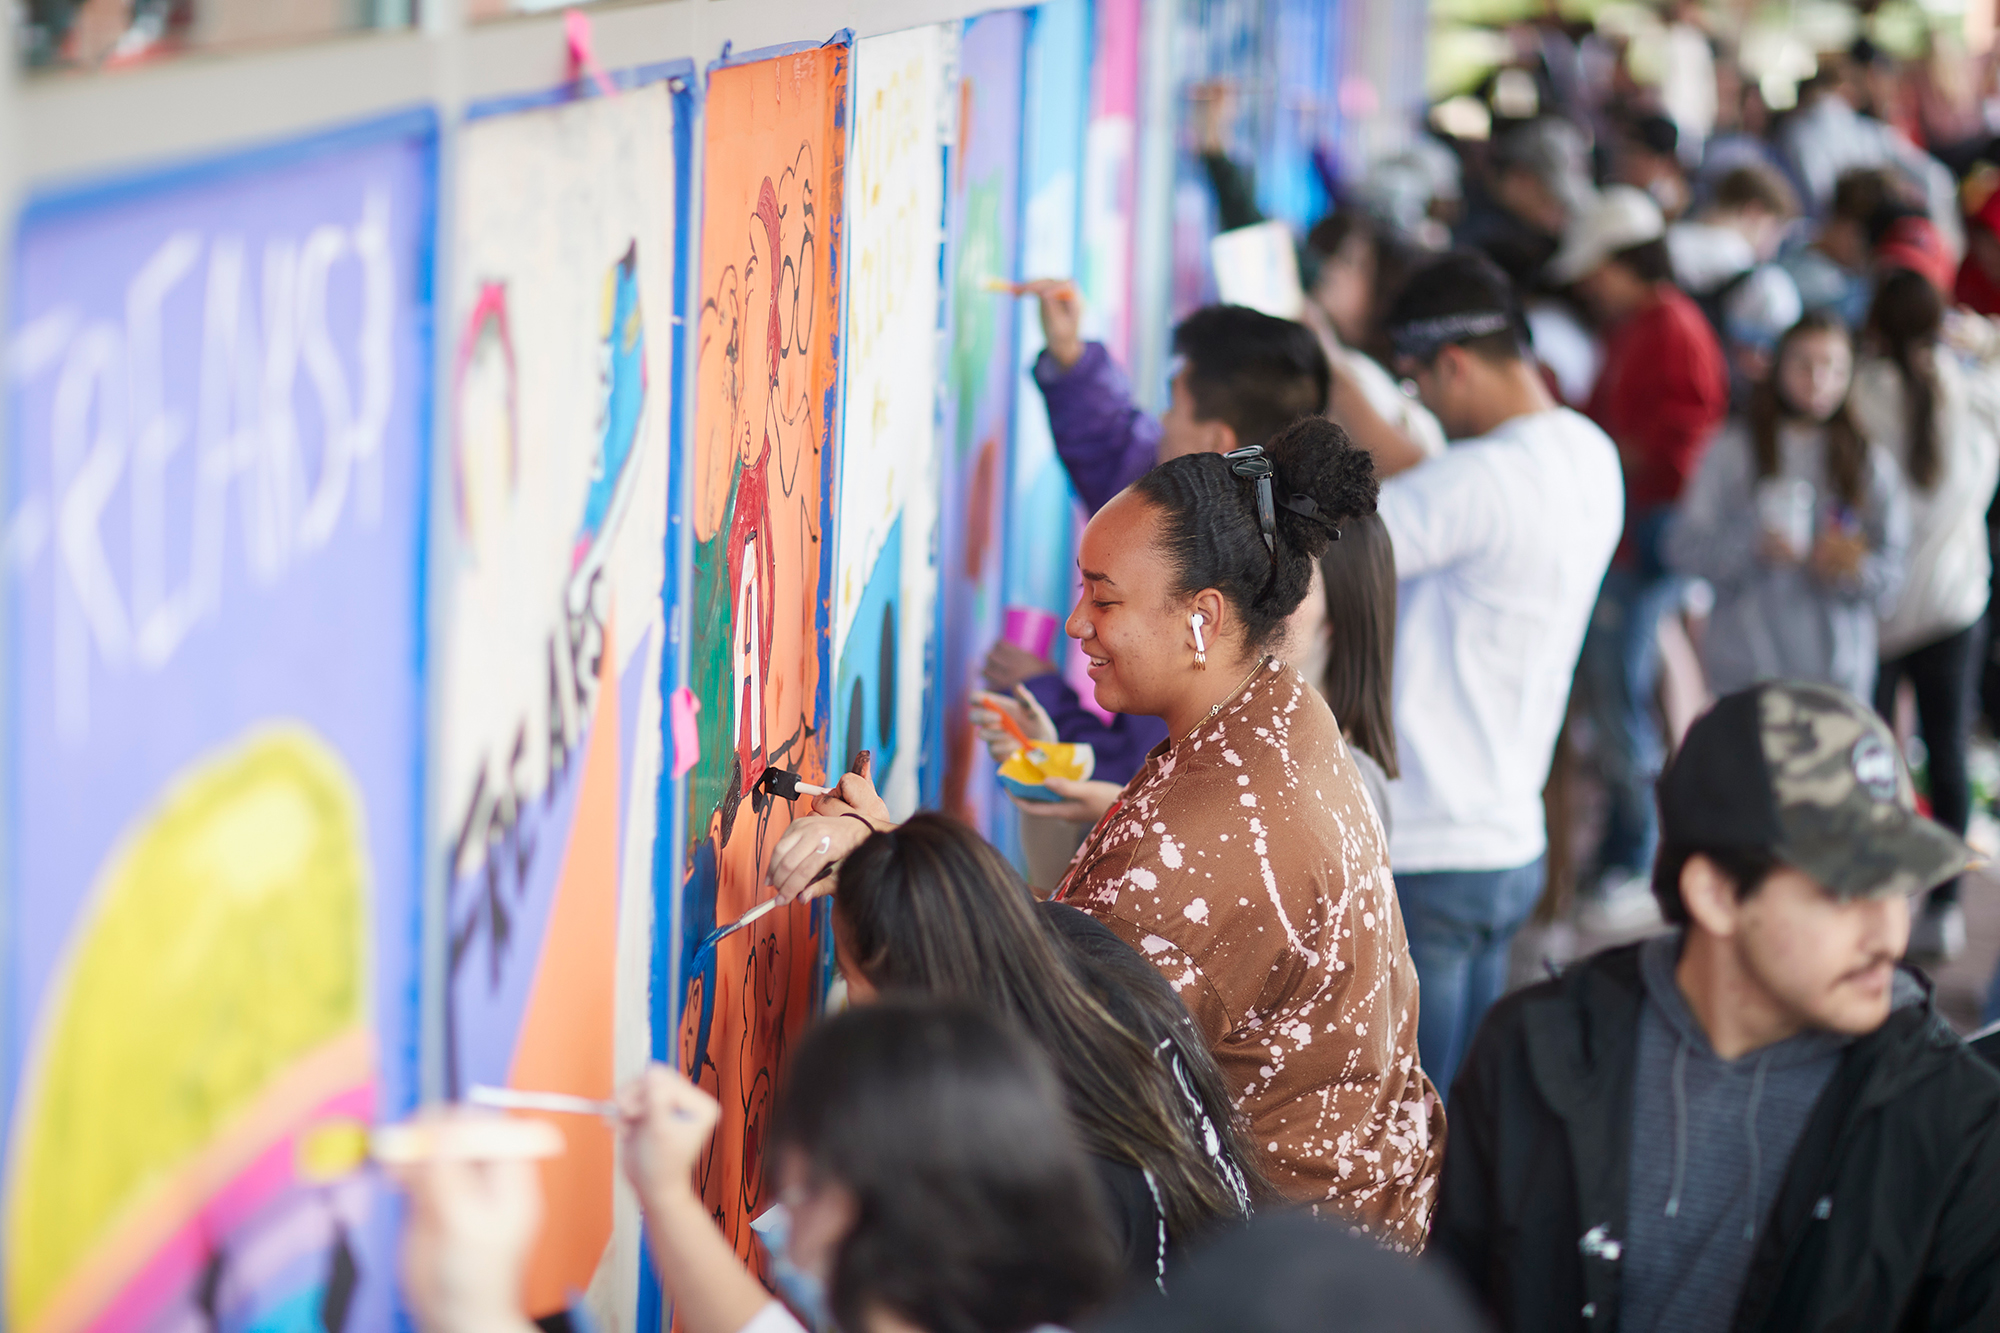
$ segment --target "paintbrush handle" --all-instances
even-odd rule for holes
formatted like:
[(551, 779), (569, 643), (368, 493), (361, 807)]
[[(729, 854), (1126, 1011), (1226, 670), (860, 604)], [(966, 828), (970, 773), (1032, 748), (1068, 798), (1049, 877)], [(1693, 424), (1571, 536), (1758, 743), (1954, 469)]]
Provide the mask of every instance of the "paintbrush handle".
[(471, 1104), (499, 1109), (537, 1111), (592, 1116), (615, 1116), (618, 1110), (612, 1101), (592, 1099), (563, 1093), (522, 1090), (474, 1084), (468, 1091), (466, 1100)]
[(561, 1133), (545, 1122), (497, 1119), (443, 1124), (416, 1122), (377, 1127), (368, 1137), (369, 1155), (376, 1163), (387, 1166), (407, 1165), (438, 1159), (477, 1160), (538, 1160), (561, 1155), (566, 1147)]
[(774, 898), (757, 905), (732, 922), (715, 930), (703, 942), (699, 949), (705, 949), (714, 945), (724, 938), (750, 925), (779, 906), (779, 901)]
[(1037, 743), (1030, 740), (1023, 729), (1010, 713), (1003, 707), (998, 706), (1001, 696), (982, 691), (984, 697), (995, 702), (984, 706), (998, 719), (999, 724), (1024, 750), (1036, 748)]
[(755, 906), (738, 918), (731, 926), (731, 930), (740, 929), (754, 922), (774, 910), (780, 905), (778, 900), (774, 898), (765, 901)]

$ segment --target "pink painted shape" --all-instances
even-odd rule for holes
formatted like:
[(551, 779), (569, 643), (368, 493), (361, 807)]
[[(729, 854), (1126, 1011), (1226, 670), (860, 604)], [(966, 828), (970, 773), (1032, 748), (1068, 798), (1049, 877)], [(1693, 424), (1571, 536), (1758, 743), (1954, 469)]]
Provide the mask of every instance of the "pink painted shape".
[(377, 1091), (372, 1083), (338, 1093), (320, 1104), (289, 1133), (276, 1142), (206, 1202), (195, 1216), (168, 1240), (138, 1274), (126, 1284), (93, 1323), (91, 1329), (114, 1333), (145, 1327), (198, 1280), (217, 1244), (297, 1182), (295, 1168), (297, 1130), (330, 1118), (373, 1119)]
[(1093, 115), (1136, 118), (1138, 106), (1138, 89), (1143, 0), (1098, 0), (1097, 55), (1098, 76), (1093, 82)]
[(684, 686), (676, 689), (669, 697), (669, 709), (673, 746), (672, 777), (679, 779), (696, 766), (700, 758), (700, 743), (697, 720), (701, 705), (691, 690)]

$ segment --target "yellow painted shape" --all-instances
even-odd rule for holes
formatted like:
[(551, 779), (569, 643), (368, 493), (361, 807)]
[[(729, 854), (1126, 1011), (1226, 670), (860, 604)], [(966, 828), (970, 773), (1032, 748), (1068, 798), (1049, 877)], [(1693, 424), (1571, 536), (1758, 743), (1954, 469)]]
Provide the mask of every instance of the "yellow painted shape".
[(354, 1172), (369, 1158), (371, 1146), (368, 1126), (358, 1120), (339, 1118), (311, 1126), (298, 1140), (295, 1155), (295, 1169), (301, 1178), (320, 1183), (331, 1182)]
[(295, 1061), (366, 1019), (368, 865), (361, 799), (338, 756), (311, 731), (290, 725), (267, 728), (189, 768), (127, 831), (108, 859), (43, 1007), (18, 1104), (5, 1205), (7, 1322), (27, 1330), (97, 1242)]
[(1087, 780), (1094, 771), (1094, 752), (1089, 744), (1048, 742), (1036, 744), (1027, 749), (1018, 751), (1001, 764), (998, 771), (1002, 777), (1025, 784), (1038, 785), (1051, 777), (1074, 781)]

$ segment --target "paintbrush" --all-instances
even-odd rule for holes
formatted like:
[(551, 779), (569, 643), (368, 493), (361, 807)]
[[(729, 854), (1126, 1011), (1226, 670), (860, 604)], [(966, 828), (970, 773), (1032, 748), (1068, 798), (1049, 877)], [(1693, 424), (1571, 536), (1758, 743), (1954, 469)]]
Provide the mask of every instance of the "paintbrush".
[[(616, 1101), (594, 1099), (566, 1093), (515, 1089), (476, 1084), (469, 1088), (466, 1098), (468, 1104), (497, 1109), (580, 1115), (617, 1121), (621, 1114)], [(693, 1119), (692, 1114), (685, 1107), (674, 1107), (670, 1113), (677, 1119)]]
[(797, 800), (801, 795), (814, 796), (829, 794), (837, 789), (806, 782), (798, 773), (774, 767), (767, 767), (756, 784), (757, 788), (767, 794), (789, 801)]
[(466, 1100), (469, 1104), (497, 1109), (535, 1111), (615, 1118), (617, 1114), (616, 1104), (609, 1100), (597, 1100), (564, 1093), (522, 1090), (475, 1084), (468, 1089)]
[[(1026, 283), (1015, 282), (995, 276), (990, 276), (981, 280), (978, 285), (980, 290), (992, 294), (1015, 297), (1031, 294)], [(1076, 291), (1075, 283), (1065, 282), (1060, 288), (1056, 289), (1058, 293), (1074, 295)]]
[(1033, 751), (1039, 748), (1038, 743), (1030, 740), (1020, 725), (1006, 709), (998, 706), (1003, 696), (981, 691), (981, 698), (995, 701), (994, 705), (988, 705), (988, 709), (997, 719), (1000, 725), (1023, 750)]
[(341, 1179), (370, 1164), (393, 1167), (441, 1159), (468, 1160), (538, 1160), (562, 1155), (566, 1145), (560, 1132), (545, 1122), (496, 1117), (488, 1119), (458, 1119), (447, 1122), (417, 1121), (371, 1127), (359, 1120), (337, 1119), (306, 1128), (294, 1147), (295, 1168), (302, 1179), (323, 1183)]
[(776, 898), (758, 904), (731, 923), (718, 927), (703, 939), (696, 951), (697, 955), (712, 948), (722, 939), (750, 925), (780, 905)]
[[(759, 789), (785, 800), (795, 800), (801, 795), (822, 795), (836, 793), (837, 789), (804, 782), (797, 773), (769, 766), (760, 777), (757, 785)], [(779, 905), (778, 900), (772, 899), (756, 905), (734, 921), (717, 928), (702, 940), (695, 955), (710, 949), (722, 939), (754, 923)], [(872, 750), (860, 750), (856, 754), (847, 772), (867, 778), (872, 774)], [(829, 862), (808, 881), (808, 886), (819, 882), (834, 872), (839, 862)]]

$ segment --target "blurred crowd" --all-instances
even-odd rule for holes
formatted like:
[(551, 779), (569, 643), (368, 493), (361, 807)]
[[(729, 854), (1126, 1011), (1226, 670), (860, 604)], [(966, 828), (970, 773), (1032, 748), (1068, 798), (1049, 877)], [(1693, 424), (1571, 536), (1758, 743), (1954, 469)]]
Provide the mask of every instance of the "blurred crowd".
[[(1876, 704), (1911, 757), (1929, 811), (1961, 834), (1991, 790), (1975, 793), (1969, 747), (2000, 715), (2000, 669), (1987, 619), (1995, 525), (1996, 343), (1991, 317), (2000, 313), (2000, 119), (1992, 56), (1970, 56), (1955, 32), (1930, 33), (1903, 59), (1864, 34), (1787, 77), (1746, 69), (1734, 34), (1710, 10), (1677, 0), (1642, 29), (1564, 21), (1553, 10), (1506, 33), (1512, 55), (1467, 95), (1438, 106), (1420, 143), (1372, 167), (1354, 193), (1346, 235), (1369, 232), (1381, 304), (1416, 256), (1453, 245), (1486, 254), (1512, 282), (1552, 391), (1609, 433), (1626, 467), (1627, 521), (1582, 653), (1564, 746), (1604, 788), (1601, 815), (1553, 800), (1553, 848), (1592, 928), (1643, 926), (1652, 905), (1645, 886), (1657, 844), (1652, 785), (1669, 750), (1703, 700), (1764, 678), (1826, 680)], [(1965, 950), (1965, 920), (1955, 880), (1929, 895), (1913, 925), (1912, 957), (1937, 965)], [(1353, 345), (1381, 349), (1379, 323), (1350, 327)]]

